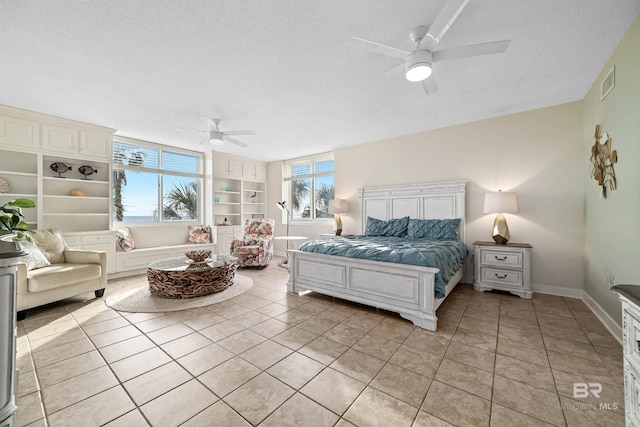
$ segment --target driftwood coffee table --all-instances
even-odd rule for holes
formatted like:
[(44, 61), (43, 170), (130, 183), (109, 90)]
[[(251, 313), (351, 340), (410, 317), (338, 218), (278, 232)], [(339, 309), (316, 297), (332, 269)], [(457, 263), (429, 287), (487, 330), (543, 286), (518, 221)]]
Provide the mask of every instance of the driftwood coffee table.
[(232, 285), (237, 266), (235, 257), (220, 255), (214, 255), (209, 261), (201, 263), (195, 263), (186, 257), (181, 257), (164, 259), (151, 263), (148, 268), (147, 273), (150, 294), (166, 298), (183, 299), (198, 297), (222, 291)]

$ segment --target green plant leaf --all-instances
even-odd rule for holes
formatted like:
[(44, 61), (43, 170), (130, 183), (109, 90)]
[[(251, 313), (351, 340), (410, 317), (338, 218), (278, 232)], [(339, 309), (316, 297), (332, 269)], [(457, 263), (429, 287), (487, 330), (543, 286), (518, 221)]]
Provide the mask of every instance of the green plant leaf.
[(8, 206), (14, 206), (20, 208), (34, 208), (36, 203), (29, 199), (23, 198), (19, 198), (14, 200), (7, 203)]

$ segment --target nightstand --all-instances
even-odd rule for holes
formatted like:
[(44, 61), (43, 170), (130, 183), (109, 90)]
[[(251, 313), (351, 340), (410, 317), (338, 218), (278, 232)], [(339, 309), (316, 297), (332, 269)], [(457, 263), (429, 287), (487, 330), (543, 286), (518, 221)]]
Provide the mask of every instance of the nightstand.
[(343, 234), (340, 236), (336, 236), (335, 234), (331, 233), (324, 233), (320, 234), (320, 236), (321, 239), (331, 239), (337, 237), (349, 237), (354, 235), (352, 234)]
[(531, 245), (524, 243), (509, 243), (505, 245), (492, 242), (483, 242), (479, 241), (474, 243), (475, 249), (475, 275), (474, 290), (478, 291), (497, 290), (503, 290), (527, 299), (532, 298), (532, 294), (530, 278), (530, 263)]

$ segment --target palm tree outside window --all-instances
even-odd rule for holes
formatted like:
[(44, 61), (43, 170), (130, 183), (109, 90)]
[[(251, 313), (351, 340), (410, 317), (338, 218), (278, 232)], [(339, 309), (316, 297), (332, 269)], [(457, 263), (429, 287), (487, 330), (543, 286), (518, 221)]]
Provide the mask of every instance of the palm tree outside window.
[(326, 153), (320, 155), (298, 159), (289, 160), (285, 162), (285, 170), (284, 187), (286, 192), (285, 199), (290, 201), (293, 221), (313, 221), (334, 218), (328, 212), (329, 201), (334, 198), (334, 166), (333, 153)]
[(196, 221), (200, 218), (203, 175), (202, 168), (203, 159), (201, 154), (184, 151), (165, 150), (162, 146), (119, 137), (113, 144), (112, 190), (113, 194), (113, 221), (122, 223), (139, 222)]

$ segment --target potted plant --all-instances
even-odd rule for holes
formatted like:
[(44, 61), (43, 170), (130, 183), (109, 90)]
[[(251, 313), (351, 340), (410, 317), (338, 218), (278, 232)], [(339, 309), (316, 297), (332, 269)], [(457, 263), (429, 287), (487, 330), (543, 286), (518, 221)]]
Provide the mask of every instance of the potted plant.
[(12, 236), (12, 241), (27, 240), (35, 244), (35, 241), (31, 235), (32, 231), (28, 229), (28, 225), (22, 212), (22, 208), (34, 208), (35, 204), (32, 200), (24, 198), (19, 198), (3, 204), (0, 208), (0, 234), (5, 234), (1, 237), (7, 238), (8, 236)]

